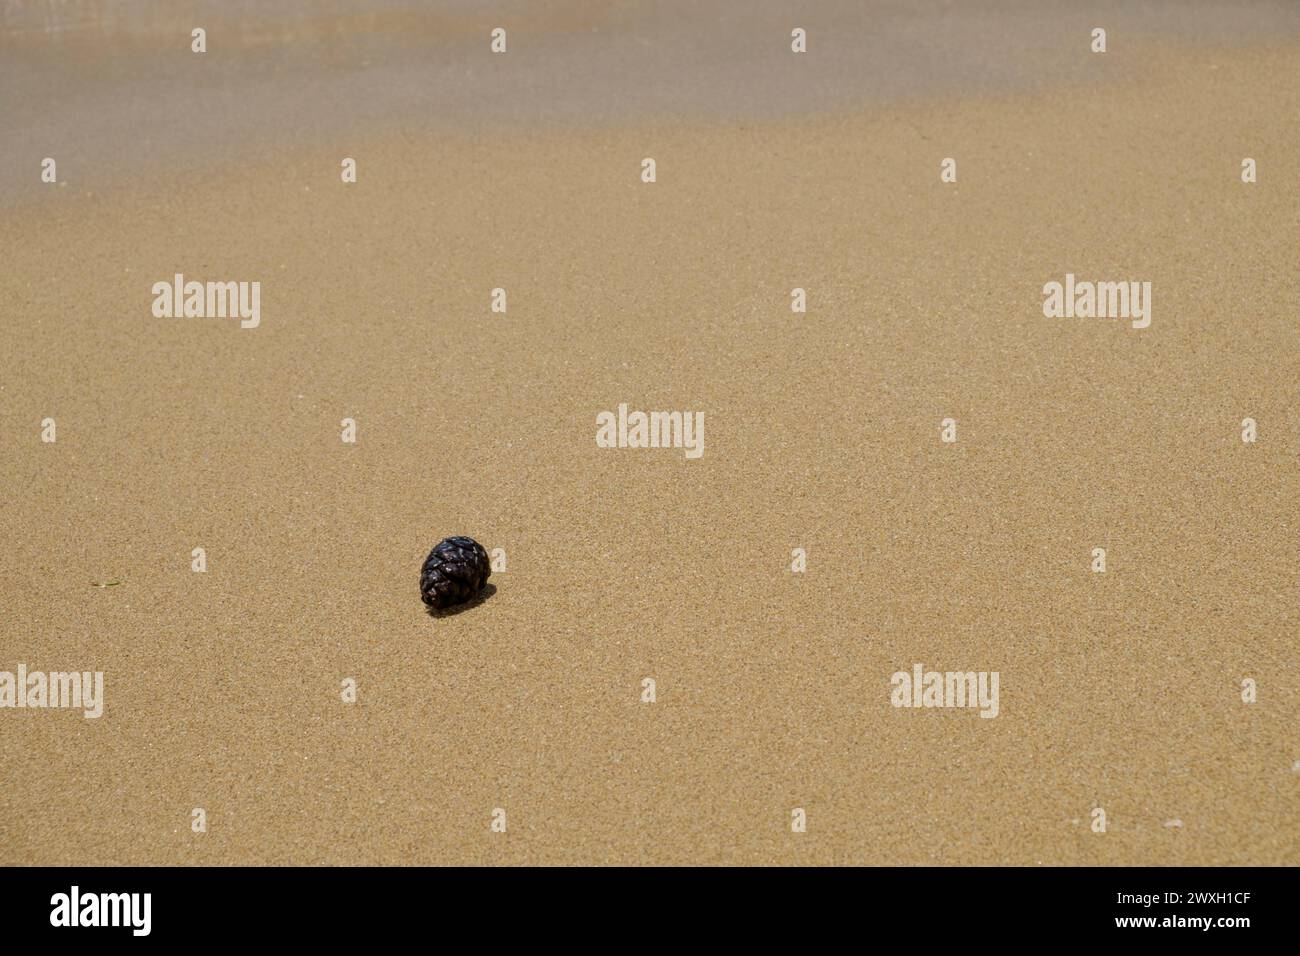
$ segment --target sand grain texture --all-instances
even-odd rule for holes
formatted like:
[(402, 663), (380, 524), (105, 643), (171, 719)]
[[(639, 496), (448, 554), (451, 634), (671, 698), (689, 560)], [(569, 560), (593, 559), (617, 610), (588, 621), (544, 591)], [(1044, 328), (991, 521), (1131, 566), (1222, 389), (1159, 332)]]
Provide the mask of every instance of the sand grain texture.
[[(343, 143), (270, 141), (259, 155), (13, 196), (0, 225), (3, 317), (0, 668), (104, 670), (108, 705), (99, 721), (60, 711), (0, 711), (0, 864), (454, 863), (1293, 864), (1297, 862), (1296, 361), (1300, 46), (1284, 38), (1211, 47), (1173, 39), (1111, 54), (1123, 82), (1075, 77), (1052, 88), (923, 97), (808, 115), (633, 117), (621, 123), (437, 131), (381, 118)], [(419, 603), (418, 568), (429, 547), (455, 533), (509, 553), (494, 596), (465, 613), (434, 621)], [(149, 286), (174, 274), (262, 281), (262, 327), (151, 316)], [(1001, 716), (890, 708), (889, 676), (914, 664), (1001, 672)], [(1041, 286), (1064, 275), (1154, 282), (1153, 325), (1043, 318)], [(706, 454), (596, 448), (595, 414), (618, 406), (706, 412)], [(359, 183), (339, 183), (341, 156), (359, 158)], [(959, 183), (938, 183), (942, 157), (958, 157)], [(1108, 548), (1108, 574), (1088, 573), (1091, 548)], [(792, 287), (808, 289), (809, 314), (790, 314)], [(658, 183), (637, 181), (642, 156), (657, 158)], [(508, 809), (508, 834), (488, 832), (492, 807)], [(1259, 161), (1260, 183), (1239, 182), (1244, 155)], [(959, 443), (940, 444), (939, 421), (958, 419)], [(210, 832), (190, 833), (190, 808), (206, 808)], [(791, 548), (808, 549), (808, 573), (789, 573)], [(487, 310), (496, 286), (509, 290), (508, 315)], [(638, 702), (642, 677), (657, 679), (658, 703)], [(359, 703), (340, 703), (339, 682), (359, 681)], [(794, 806), (808, 809), (808, 833), (789, 832)], [(57, 444), (38, 441), (43, 417), (58, 420)], [(1100, 804), (1110, 832), (1091, 834), (1088, 813)], [(1257, 445), (1238, 438), (1245, 416), (1260, 422)], [(339, 441), (342, 418), (358, 421), (357, 445)], [(1258, 703), (1240, 702), (1243, 677), (1259, 681)], [(190, 572), (194, 546), (207, 549), (210, 571)]]

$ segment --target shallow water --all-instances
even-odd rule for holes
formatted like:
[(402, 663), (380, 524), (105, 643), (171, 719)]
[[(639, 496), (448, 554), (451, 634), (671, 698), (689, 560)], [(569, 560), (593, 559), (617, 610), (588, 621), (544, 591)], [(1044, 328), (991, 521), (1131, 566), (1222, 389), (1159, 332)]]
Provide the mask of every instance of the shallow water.
[[(250, 152), (337, 140), (372, 130), (465, 133), (712, 118), (741, 122), (766, 117), (861, 111), (883, 103), (1115, 81), (1142, 69), (1142, 51), (1153, 39), (1226, 44), (1300, 36), (1300, 5), (1285, 3), (1108, 3), (1085, 12), (1070, 2), (874, 3), (830, 0), (795, 14), (777, 0), (670, 0), (653, 4), (602, 0), (477, 3), (469, 0), (278, 2), (259, 0), (102, 0), (76, 3), (3, 0), (0, 13), (0, 118), (10, 148), (0, 173), (0, 197), (28, 195), (40, 186), (37, 171), (43, 156), (58, 158), (61, 178), (89, 188), (158, 163), (227, 162)], [(1095, 24), (1108, 28), (1110, 51), (1104, 63), (1088, 51), (1089, 32)], [(809, 54), (790, 54), (790, 30), (799, 25), (808, 31)], [(490, 30), (507, 28), (509, 49), (503, 57), (489, 53)], [(207, 53), (190, 52), (190, 30), (201, 25), (207, 32)]]

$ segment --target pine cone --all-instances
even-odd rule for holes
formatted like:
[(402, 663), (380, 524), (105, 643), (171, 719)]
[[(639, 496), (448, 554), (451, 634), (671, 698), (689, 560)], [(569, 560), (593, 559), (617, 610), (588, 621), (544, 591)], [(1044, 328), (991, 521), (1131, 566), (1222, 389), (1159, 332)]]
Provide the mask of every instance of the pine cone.
[(420, 588), (423, 602), (431, 608), (440, 609), (469, 601), (478, 595), (486, 583), (491, 571), (488, 556), (484, 548), (471, 538), (462, 536), (453, 536), (442, 541), (430, 552), (421, 569)]

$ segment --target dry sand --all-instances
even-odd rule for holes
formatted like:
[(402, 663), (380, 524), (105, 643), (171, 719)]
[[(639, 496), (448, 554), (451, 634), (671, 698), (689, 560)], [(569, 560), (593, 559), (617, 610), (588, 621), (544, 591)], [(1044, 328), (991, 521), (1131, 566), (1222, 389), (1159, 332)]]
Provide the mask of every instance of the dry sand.
[[(500, 118), (474, 129), (379, 117), (339, 142), (263, 138), (257, 157), (163, 161), (135, 174), (9, 193), (0, 233), (5, 350), (0, 388), (1, 669), (103, 669), (108, 703), (98, 721), (65, 711), (0, 710), (0, 864), (457, 863), (1294, 864), (1300, 861), (1295, 474), (1300, 43), (1290, 36), (1216, 43), (1146, 38), (1090, 60), (1050, 87), (870, 100), (857, 108), (727, 118), (700, 110), (576, 126)], [(431, 620), (418, 601), (418, 565), (438, 538), (458, 532), (509, 554), (492, 597), (460, 615)], [(152, 317), (150, 286), (175, 274), (262, 281), (262, 326)], [(1065, 274), (1154, 282), (1153, 325), (1043, 318), (1041, 286)], [(891, 708), (889, 675), (913, 665), (1001, 672), (1001, 715)], [(595, 413), (618, 405), (706, 412), (706, 454), (596, 448)], [(32, 181), (47, 149), (37, 137), (4, 159)], [(359, 183), (339, 182), (340, 157), (358, 158)], [(1259, 184), (1239, 182), (1241, 157), (1259, 161)], [(488, 312), (491, 288), (508, 289), (509, 313)], [(1091, 548), (1108, 548), (1108, 573), (1088, 572)], [(940, 419), (958, 419), (958, 444), (939, 443)], [(657, 158), (658, 183), (638, 182), (641, 157)], [(938, 182), (944, 156), (958, 158), (958, 184)], [(790, 313), (792, 287), (808, 289), (808, 315)], [(359, 681), (358, 704), (339, 701), (342, 678)], [(508, 810), (508, 833), (489, 832), (492, 808)], [(791, 808), (807, 808), (808, 833), (791, 833)], [(1239, 440), (1242, 418), (1259, 421), (1258, 444)], [(208, 833), (190, 832), (191, 808), (207, 810)], [(808, 572), (789, 572), (794, 547), (808, 549)], [(190, 572), (193, 547), (207, 549), (208, 573)], [(342, 418), (358, 421), (357, 444), (340, 442)], [(657, 680), (658, 702), (639, 702), (644, 676)], [(57, 419), (57, 444), (38, 439), (44, 417)], [(1107, 834), (1088, 828), (1096, 806), (1108, 812)], [(1240, 700), (1245, 677), (1259, 682), (1257, 703)]]

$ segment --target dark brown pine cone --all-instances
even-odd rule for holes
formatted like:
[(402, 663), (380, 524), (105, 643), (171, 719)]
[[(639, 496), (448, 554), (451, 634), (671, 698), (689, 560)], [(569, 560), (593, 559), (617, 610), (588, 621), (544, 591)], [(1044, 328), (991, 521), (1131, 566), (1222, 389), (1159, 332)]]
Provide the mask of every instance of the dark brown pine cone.
[(488, 556), (484, 548), (470, 537), (454, 536), (441, 541), (430, 553), (423, 565), (420, 578), (420, 589), (423, 602), (431, 608), (440, 609), (469, 601), (478, 595), (486, 583), (491, 571)]

